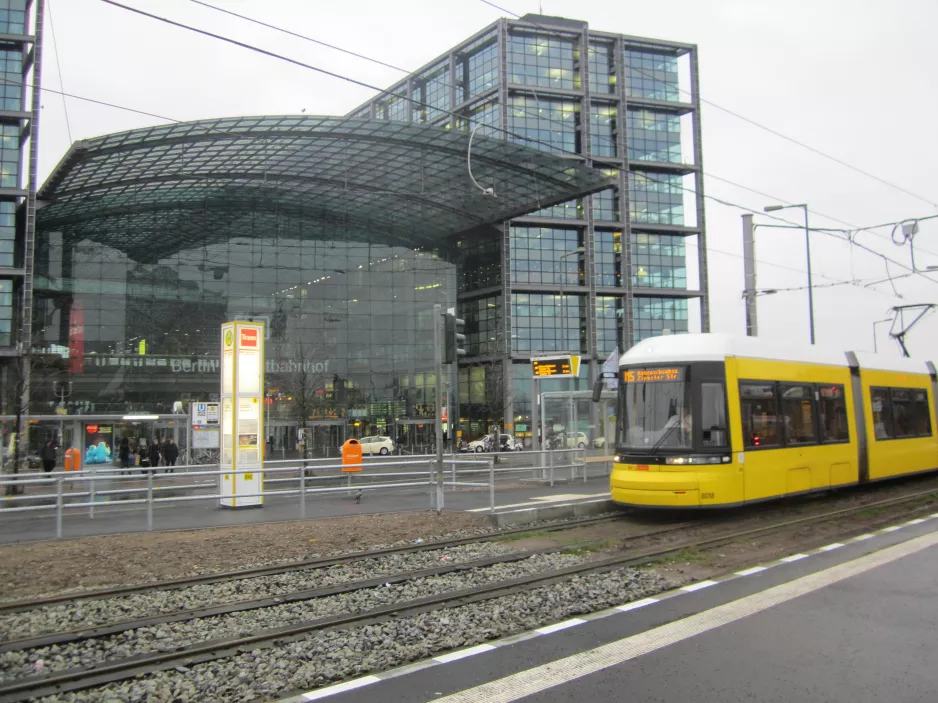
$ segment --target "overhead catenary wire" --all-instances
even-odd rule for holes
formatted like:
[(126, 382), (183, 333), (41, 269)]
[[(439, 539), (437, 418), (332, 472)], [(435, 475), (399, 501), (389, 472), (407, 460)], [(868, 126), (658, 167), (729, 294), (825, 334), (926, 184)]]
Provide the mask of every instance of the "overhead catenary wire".
[[(938, 208), (938, 202), (920, 195), (836, 157), (745, 116), (711, 101), (698, 96), (700, 102), (711, 106), (787, 141), (847, 168), (879, 182), (891, 188), (924, 202), (933, 207)], [(522, 15), (494, 3), (489, 0), (479, 0), (483, 3), (517, 18), (521, 19)], [(547, 32), (551, 32), (559, 36), (564, 36), (556, 31), (529, 20), (524, 20)], [(677, 86), (678, 91), (693, 96), (692, 92)], [(648, 77), (654, 78), (640, 69), (632, 69)]]
[[(368, 61), (408, 74), (407, 70), (387, 63), (360, 53), (347, 50), (321, 41), (263, 21), (226, 10), (210, 4), (201, 0), (189, 0), (196, 4), (235, 16), (246, 21), (260, 25), (270, 29), (288, 34), (316, 44), (321, 44)], [(892, 260), (880, 253), (856, 242), (856, 233), (863, 231), (868, 231), (875, 235), (887, 240), (888, 237), (872, 231), (872, 228), (862, 228), (841, 219), (815, 211), (813, 211), (817, 214), (829, 219), (846, 225), (854, 231), (853, 235), (847, 238), (850, 244), (858, 247), (880, 258), (885, 262)], [(772, 195), (748, 187), (714, 174), (708, 171), (706, 175), (734, 186), (739, 187), (764, 197), (785, 202), (785, 200)], [(567, 35), (543, 26), (533, 21), (532, 24), (550, 34), (567, 38)], [(486, 0), (481, 0), (486, 4), (516, 17), (521, 17), (516, 13)], [(704, 193), (704, 197), (731, 207), (743, 207), (728, 201), (722, 200)], [(659, 184), (674, 187), (672, 183), (654, 178), (647, 173), (643, 172), (643, 175), (646, 179)], [(468, 164), (470, 177), (480, 190), (484, 193), (489, 194), (487, 190), (477, 183), (471, 172), (471, 164)], [(475, 131), (482, 123), (477, 123), (470, 136), (470, 145), (469, 149), (471, 152), (471, 141)], [(439, 108), (435, 108), (441, 112), (460, 117), (451, 111)], [(546, 121), (550, 123), (564, 124), (557, 121), (547, 116)], [(767, 216), (780, 221), (790, 222), (777, 216), (769, 215)], [(649, 77), (654, 78), (640, 69), (631, 69)], [(426, 107), (432, 107), (428, 105), (415, 100), (412, 96), (409, 99)], [(487, 126), (498, 131), (505, 131), (509, 134), (513, 133), (486, 124)], [(938, 254), (920, 248), (922, 252), (937, 256)], [(697, 193), (694, 189), (691, 189), (681, 186), (684, 191)], [(764, 214), (748, 208), (743, 208), (753, 213)], [(538, 143), (544, 144), (536, 140), (531, 140), (521, 136), (521, 138)], [(903, 268), (908, 268), (897, 262), (892, 263)], [(536, 101), (538, 101), (537, 93), (532, 89)], [(575, 154), (575, 152), (568, 152), (565, 150), (559, 150), (565, 153)], [(526, 109), (521, 111), (527, 114), (532, 114)], [(928, 277), (927, 280), (935, 280)], [(684, 92), (690, 94), (686, 89)], [(710, 103), (701, 99), (701, 102), (706, 102)], [(467, 153), (467, 163), (469, 160)], [(704, 174), (701, 170), (702, 178)], [(391, 93), (393, 96), (398, 94)], [(888, 273), (888, 262), (887, 265), (886, 263)]]
[(73, 142), (70, 120), (64, 85), (64, 79), (61, 67), (60, 54), (57, 42), (52, 15), (52, 5), (51, 0), (47, 0), (46, 9), (49, 19), (50, 34), (52, 38), (60, 87), (66, 126), (69, 143)]
[[(112, 0), (100, 0), (105, 3), (158, 21), (222, 41), (311, 70), (361, 86), (385, 95), (411, 101), (416, 104), (478, 124), (485, 124), (466, 115), (462, 115), (431, 105), (407, 95), (392, 92), (353, 78), (340, 74), (243, 42), (131, 7)], [(554, 145), (514, 133), (506, 129), (486, 124), (488, 128), (519, 140), (546, 146), (553, 151), (583, 157), (573, 152), (558, 148)], [(705, 198), (752, 213), (764, 214), (757, 210), (721, 199), (705, 193)], [(857, 245), (874, 255), (901, 268), (909, 268), (863, 245)], [(672, 183), (656, 179), (647, 174), (642, 174), (646, 179), (671, 187), (675, 187)], [(792, 225), (796, 223), (774, 215), (767, 215), (769, 218)], [(681, 190), (696, 193), (694, 189), (676, 185)], [(927, 281), (938, 282), (926, 276)]]

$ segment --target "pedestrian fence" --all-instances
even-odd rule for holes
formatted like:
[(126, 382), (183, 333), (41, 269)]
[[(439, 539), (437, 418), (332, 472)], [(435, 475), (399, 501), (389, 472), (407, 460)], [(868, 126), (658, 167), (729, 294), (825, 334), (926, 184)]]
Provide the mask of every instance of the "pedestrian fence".
[[(342, 472), (343, 464), (321, 459), (276, 460), (264, 462), (262, 491), (252, 494), (241, 494), (237, 497), (299, 497), (299, 519), (306, 519), (308, 498), (333, 496), (337, 494), (360, 495), (367, 491), (393, 491), (405, 489), (430, 488), (430, 508), (443, 509), (444, 489), (488, 488), (490, 513), (496, 512), (496, 483), (534, 481), (554, 486), (558, 480), (587, 481), (586, 451), (579, 448), (510, 453), (512, 463), (521, 460), (522, 466), (496, 466), (496, 455), (444, 455), (440, 473), (436, 456), (411, 457), (405, 460), (363, 461), (362, 472)], [(62, 471), (39, 474), (0, 475), (0, 493), (5, 495), (0, 512), (0, 518), (11, 514), (54, 511), (57, 538), (63, 537), (65, 512), (77, 513), (86, 509), (89, 519), (108, 517), (107, 506), (142, 506), (146, 512), (147, 531), (153, 530), (153, 506), (217, 500), (231, 496), (219, 492), (218, 486), (223, 476), (258, 472), (256, 468), (234, 471), (206, 465), (183, 465), (174, 467), (146, 468), (87, 467), (80, 472)], [(40, 492), (45, 488), (52, 488), (52, 492)]]

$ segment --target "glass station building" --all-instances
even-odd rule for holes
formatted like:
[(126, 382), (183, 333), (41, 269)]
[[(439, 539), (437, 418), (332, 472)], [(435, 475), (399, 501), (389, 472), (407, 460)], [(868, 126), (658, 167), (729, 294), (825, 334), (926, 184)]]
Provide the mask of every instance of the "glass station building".
[[(33, 369), (31, 415), (171, 414), (179, 401), (217, 400), (219, 388), (219, 325), (233, 319), (263, 320), (267, 326), (267, 415), (275, 448), (291, 447), (299, 425), (309, 428), (313, 450), (333, 451), (346, 437), (385, 433), (417, 451), (431, 442), (436, 400), (432, 344), (433, 305), (454, 309), (467, 322), (468, 354), (444, 381), (449, 412), (469, 438), (497, 424), (522, 435), (530, 432), (530, 357), (555, 351), (580, 352), (585, 362), (576, 388), (585, 389), (614, 348), (623, 350), (645, 336), (708, 328), (695, 47), (593, 31), (582, 22), (528, 15), (520, 21), (500, 20), (390, 89), (397, 97), (379, 97), (342, 118), (296, 116), (218, 119), (135, 130), (75, 143), (39, 191), (30, 348), (37, 359), (62, 359), (56, 369)], [(542, 391), (566, 388), (561, 382), (542, 382)]]

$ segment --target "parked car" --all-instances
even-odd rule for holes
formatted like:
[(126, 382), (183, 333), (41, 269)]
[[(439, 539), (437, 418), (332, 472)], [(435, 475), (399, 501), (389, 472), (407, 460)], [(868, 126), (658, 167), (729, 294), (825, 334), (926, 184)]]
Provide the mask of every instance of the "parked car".
[(593, 440), (593, 447), (596, 449), (603, 449), (606, 445), (606, 439), (603, 435)]
[[(472, 441), (465, 445), (462, 450), (466, 451), (479, 453), (493, 450), (493, 435), (485, 435), (482, 437)], [(523, 451), (523, 441), (508, 434), (500, 434), (501, 447), (503, 451)]]
[(383, 455), (387, 455), (393, 452), (395, 448), (393, 441), (389, 436), (370, 436), (361, 438), (359, 441), (362, 447), (362, 451), (363, 455), (373, 455), (378, 454)]
[(565, 440), (565, 447), (569, 449), (576, 448), (585, 448), (589, 442), (588, 436), (583, 432), (573, 432), (567, 434)]

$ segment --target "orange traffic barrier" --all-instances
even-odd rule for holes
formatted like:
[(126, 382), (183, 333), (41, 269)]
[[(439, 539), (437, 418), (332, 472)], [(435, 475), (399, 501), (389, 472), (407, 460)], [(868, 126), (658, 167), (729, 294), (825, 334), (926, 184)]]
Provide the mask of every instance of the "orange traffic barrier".
[(349, 439), (344, 442), (342, 446), (342, 454), (343, 472), (358, 472), (362, 470), (362, 447), (360, 443), (357, 439)]
[(64, 456), (64, 471), (77, 471), (81, 470), (81, 452), (76, 448), (72, 447), (65, 451)]

